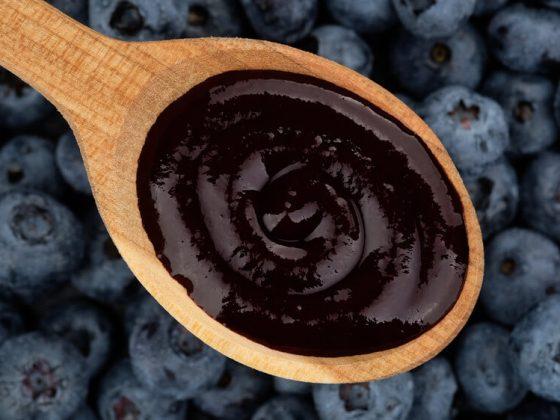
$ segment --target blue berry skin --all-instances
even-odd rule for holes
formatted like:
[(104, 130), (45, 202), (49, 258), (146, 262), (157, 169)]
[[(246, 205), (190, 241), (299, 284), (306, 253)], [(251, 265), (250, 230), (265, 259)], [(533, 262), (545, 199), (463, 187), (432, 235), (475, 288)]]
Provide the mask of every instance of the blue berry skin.
[(97, 410), (102, 420), (148, 419), (169, 420), (185, 420), (187, 412), (187, 403), (183, 401), (177, 401), (171, 398), (158, 395), (154, 395), (153, 391), (143, 387), (133, 373), (129, 360), (125, 359), (112, 367), (104, 377), (101, 382), (97, 400)]
[(325, 5), (331, 17), (338, 23), (346, 27), (351, 28), (360, 33), (371, 34), (379, 33), (385, 31), (390, 28), (397, 22), (397, 18), (390, 0), (326, 0)]
[(433, 38), (449, 36), (458, 30), (468, 19), (473, 14), (476, 2), (476, 0), (443, 0), (437, 1), (415, 0), (392, 0), (396, 12), (403, 26), (410, 32), (417, 36), (424, 38)]
[(539, 155), (529, 166), (523, 178), (522, 183), (521, 208), (524, 220), (528, 225), (557, 240), (560, 240), (560, 154), (551, 152), (546, 152)]
[(85, 372), (83, 359), (71, 344), (60, 338), (48, 336), (35, 332), (8, 339), (0, 348), (0, 357), (2, 368), (0, 372), (0, 420), (27, 420), (31, 419), (52, 420), (65, 419), (75, 412), (84, 401), (87, 391), (88, 378)]
[(41, 321), (42, 329), (50, 334), (57, 335), (72, 343), (84, 358), (86, 362), (86, 370), (88, 375), (93, 376), (105, 364), (109, 357), (114, 330), (112, 322), (104, 309), (86, 301), (75, 301), (71, 302), (64, 302), (56, 309), (45, 316)]
[(457, 377), (470, 406), (485, 413), (500, 414), (516, 406), (524, 397), (527, 390), (516, 370), (516, 364), (510, 357), (508, 349), (508, 331), (498, 325), (490, 323), (479, 323), (466, 328), (463, 333), (460, 341), (455, 360), (455, 366)]
[(507, 420), (556, 420), (560, 419), (560, 405), (554, 403), (549, 401), (538, 398), (532, 398), (524, 401), (511, 412), (507, 415)]
[(485, 276), (481, 294), (481, 301), (488, 315), (493, 319), (508, 325), (513, 325), (533, 307), (552, 293), (560, 291), (560, 279), (558, 275), (560, 268), (560, 250), (555, 243), (540, 233), (522, 228), (511, 228), (496, 235), (487, 246), (486, 251)]
[(560, 63), (560, 13), (550, 10), (540, 10), (527, 7), (522, 4), (514, 4), (499, 11), (492, 19), (488, 27), (488, 31), (493, 53), (503, 64), (513, 70), (532, 73), (549, 71), (555, 69)]
[(396, 38), (390, 51), (390, 62), (398, 82), (405, 90), (418, 97), (422, 97), (446, 85), (460, 85), (475, 89), (481, 80), (486, 61), (486, 50), (483, 39), (473, 27), (466, 25), (450, 36), (431, 39), (425, 39), (415, 36), (404, 30), (400, 31)]
[(477, 0), (474, 12), (474, 16), (483, 16), (492, 14), (496, 12), (507, 4), (509, 0)]
[(189, 332), (169, 315), (164, 309), (152, 299), (143, 303), (140, 308), (129, 339), (129, 351), (133, 370), (139, 380), (148, 388), (159, 394), (178, 399), (186, 399), (198, 395), (218, 382), (225, 368), (225, 358), (214, 350), (204, 344)]
[(307, 395), (311, 393), (311, 385), (310, 383), (291, 380), (278, 377), (274, 377), (274, 388), (276, 392), (283, 394), (288, 394)]
[(387, 379), (365, 383), (329, 385), (314, 385), (313, 390), (313, 395), (315, 406), (321, 420), (398, 420), (405, 420), (411, 411), (414, 394), (414, 385), (412, 376), (409, 372)]
[(5, 288), (18, 295), (25, 300), (32, 300), (40, 294), (61, 284), (69, 273), (78, 268), (83, 258), (84, 244), (82, 225), (68, 209), (49, 196), (41, 193), (25, 191), (13, 191), (0, 198), (0, 270), (0, 286)]
[(463, 174), (463, 180), (469, 192), (472, 201), (475, 207), (483, 235), (485, 239), (507, 227), (513, 220), (517, 212), (519, 200), (519, 187), (516, 172), (507, 159), (503, 158), (485, 167), (479, 174)]
[(17, 189), (32, 189), (55, 195), (59, 195), (63, 190), (63, 183), (57, 168), (54, 155), (54, 146), (50, 141), (36, 136), (23, 135), (15, 137), (7, 142), (2, 148), (0, 152), (0, 169), (1, 173), (0, 182), (0, 194)]
[(353, 30), (337, 25), (325, 25), (316, 28), (311, 34), (295, 46), (331, 60), (348, 67), (366, 76), (371, 73), (373, 64), (373, 55), (371, 49), (363, 39)]
[(54, 109), (50, 103), (39, 93), (11, 73), (4, 69), (0, 68), (0, 128), (16, 130), (29, 127), (38, 123), (43, 120), (52, 113)]
[(510, 341), (510, 348), (512, 357), (524, 382), (534, 394), (549, 400), (560, 402), (560, 329), (557, 324), (560, 319), (560, 295), (555, 294), (549, 297), (530, 312), (516, 325), (511, 334)]
[(510, 142), (508, 127), (504, 113), (500, 105), (493, 100), (460, 86), (449, 86), (436, 91), (425, 99), (422, 108), (422, 113), (426, 122), (435, 132), (439, 137), (459, 169), (464, 172), (475, 173), (480, 173), (486, 165), (502, 157)]
[(91, 189), (84, 165), (75, 137), (70, 131), (61, 136), (57, 143), (55, 156), (56, 158), (56, 163), (61, 174), (66, 183), (70, 185), (73, 190), (85, 194), (91, 195)]
[(484, 93), (498, 101), (503, 109), (510, 128), (510, 145), (509, 152), (516, 156), (537, 153), (547, 148), (557, 140), (558, 130), (554, 121), (553, 106), (554, 84), (546, 78), (535, 75), (516, 74), (504, 71), (496, 71), (485, 80)]
[(411, 418), (418, 420), (445, 420), (451, 418), (451, 410), (454, 397), (458, 387), (451, 365), (444, 357), (438, 357), (428, 362), (413, 372), (414, 386), (414, 401), (411, 413)]
[(178, 15), (183, 17), (185, 24), (183, 33), (181, 35), (189, 38), (198, 37), (208, 37), (212, 36), (229, 37), (241, 36), (244, 30), (243, 23), (243, 12), (238, 2), (229, 0), (183, 0), (175, 3)]
[(241, 3), (250, 22), (253, 28), (260, 38), (285, 43), (294, 43), (308, 35), (311, 31), (316, 19), (318, 10), (318, 0), (241, 0)]
[(88, 246), (86, 258), (88, 263), (80, 270), (73, 273), (71, 277), (72, 284), (80, 291), (92, 299), (104, 302), (110, 301), (113, 302), (122, 299), (135, 286), (137, 282), (133, 274), (121, 257), (117, 249), (102, 224), (98, 224), (93, 230)]
[(25, 320), (19, 308), (17, 307), (7, 299), (0, 298), (0, 345), (10, 337), (21, 333), (25, 328)]
[(314, 420), (318, 418), (312, 406), (305, 400), (301, 398), (293, 396), (278, 396), (266, 402), (258, 408), (251, 418), (251, 420)]
[(216, 386), (202, 393), (193, 399), (194, 405), (200, 410), (209, 415), (220, 419), (229, 420), (241, 420), (249, 418), (251, 414), (258, 406), (261, 402), (267, 398), (271, 389), (271, 382), (270, 377), (261, 373), (239, 364), (232, 361), (228, 361), (225, 371)]
[(167, 39), (180, 37), (184, 29), (187, 16), (179, 14), (174, 5), (180, 3), (170, 0), (90, 0), (89, 10), (90, 18), (90, 27), (106, 35), (116, 38), (133, 41), (143, 41)]
[(84, 24), (88, 24), (88, 0), (47, 0), (50, 4), (62, 11), (64, 13)]

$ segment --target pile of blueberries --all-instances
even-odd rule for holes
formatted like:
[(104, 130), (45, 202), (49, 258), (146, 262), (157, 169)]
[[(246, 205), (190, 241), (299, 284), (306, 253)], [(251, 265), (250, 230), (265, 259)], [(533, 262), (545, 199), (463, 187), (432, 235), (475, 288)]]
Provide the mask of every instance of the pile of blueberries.
[(178, 324), (143, 291), (118, 254), (97, 213), (77, 145), (67, 125), (42, 96), (4, 69), (0, 76), (0, 419), (233, 419), (274, 420), (323, 419), (560, 419), (560, 124), (560, 0), (172, 0), (49, 0), (54, 6), (104, 34), (129, 41), (208, 36), (240, 36), (267, 39), (295, 46), (345, 64), (389, 89), (421, 115), (442, 140), (460, 170), (478, 212), (486, 245), (485, 280), (479, 304), (463, 333), (441, 355), (412, 372), (376, 382), (339, 385), (314, 385), (274, 378), (235, 363), (207, 347)]

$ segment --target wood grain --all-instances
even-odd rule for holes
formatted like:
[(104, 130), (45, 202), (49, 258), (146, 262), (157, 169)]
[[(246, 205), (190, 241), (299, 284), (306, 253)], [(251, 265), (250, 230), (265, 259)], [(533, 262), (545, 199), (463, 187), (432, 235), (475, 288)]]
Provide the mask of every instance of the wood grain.
[[(0, 64), (20, 77), (46, 96), (69, 122), (78, 140), (99, 210), (117, 247), (134, 273), (150, 293), (180, 322), (203, 341), (235, 360), (271, 374), (303, 381), (333, 383), (363, 381), (387, 377), (411, 369), (436, 355), (457, 335), (472, 311), (481, 287), (483, 268), (483, 251), (480, 231), (474, 210), (462, 181), (449, 156), (436, 136), (418, 116), (395, 97), (372, 81), (346, 68), (322, 58), (281, 45), (260, 41), (237, 39), (203, 39), (140, 43), (127, 43), (107, 38), (75, 22), (40, 0), (0, 0)], [(420, 337), (397, 348), (359, 356), (330, 358), (300, 356), (269, 349), (229, 330), (205, 314), (188, 296), (182, 286), (171, 278), (155, 256), (152, 245), (142, 227), (137, 201), (135, 182), (138, 158), (148, 130), (163, 109), (190, 88), (214, 74), (237, 69), (275, 69), (316, 76), (353, 91), (401, 121), (421, 137), (442, 165), (462, 199), (470, 249), (469, 265), (464, 288), (456, 305), (440, 323)]]

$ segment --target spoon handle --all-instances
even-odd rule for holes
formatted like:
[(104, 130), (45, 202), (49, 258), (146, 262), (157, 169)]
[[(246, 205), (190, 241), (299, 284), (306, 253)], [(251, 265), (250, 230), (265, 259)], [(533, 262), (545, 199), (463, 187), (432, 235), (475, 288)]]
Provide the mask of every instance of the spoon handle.
[(47, 97), (69, 121), (72, 125), (89, 126), (92, 132), (113, 125), (115, 115), (120, 115), (118, 107), (127, 96), (130, 75), (142, 67), (130, 57), (136, 49), (134, 45), (108, 38), (73, 20), (42, 0), (0, 0), (0, 65), (11, 71)]

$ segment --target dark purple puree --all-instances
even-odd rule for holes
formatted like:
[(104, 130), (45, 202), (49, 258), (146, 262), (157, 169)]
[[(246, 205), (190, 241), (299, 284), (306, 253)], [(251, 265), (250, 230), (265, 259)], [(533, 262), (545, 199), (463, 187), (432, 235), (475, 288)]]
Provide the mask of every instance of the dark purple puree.
[(420, 335), (439, 321), (452, 308), (462, 289), (469, 254), (460, 198), (423, 142), (391, 117), (349, 91), (309, 76), (272, 71), (236, 71), (214, 76), (189, 91), (160, 114), (148, 137), (140, 158), (138, 176), (139, 205), (144, 226), (164, 267), (186, 288), (191, 298), (212, 317), (240, 334), (272, 348), (298, 354), (322, 356), (356, 355), (398, 346)]

